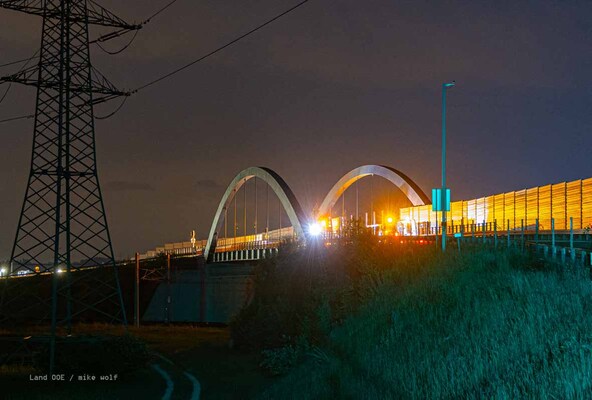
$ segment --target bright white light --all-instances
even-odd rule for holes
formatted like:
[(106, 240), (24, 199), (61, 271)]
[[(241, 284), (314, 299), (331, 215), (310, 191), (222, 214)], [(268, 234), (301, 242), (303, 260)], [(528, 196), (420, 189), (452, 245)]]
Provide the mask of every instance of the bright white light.
[(60, 268), (58, 268), (56, 272), (58, 273), (62, 273), (64, 271)]
[(2, 276), (6, 274), (7, 270), (6, 268), (1, 268), (0, 271), (0, 276)]
[(308, 228), (308, 231), (311, 236), (317, 236), (321, 234), (322, 230), (322, 229), (321, 225), (315, 222), (316, 223), (311, 223)]

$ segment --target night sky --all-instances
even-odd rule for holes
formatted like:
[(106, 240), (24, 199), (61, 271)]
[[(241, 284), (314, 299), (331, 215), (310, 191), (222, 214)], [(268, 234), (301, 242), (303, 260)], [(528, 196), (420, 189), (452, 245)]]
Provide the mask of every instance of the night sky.
[[(588, 1), (493, 1), (440, 2), (372, 0), (358, 1), (313, 0), (291, 14), (211, 58), (130, 98), (118, 115), (96, 124), (99, 171), (116, 257), (127, 256), (169, 242), (187, 240), (191, 228), (204, 238), (223, 192), (236, 173), (252, 164), (272, 168), (288, 182), (305, 208), (310, 210), (346, 171), (363, 164), (385, 164), (402, 170), (427, 192), (440, 182), (441, 83), (455, 79), (458, 85), (448, 95), (448, 178), (453, 200), (468, 199), (501, 192), (592, 176), (592, 4)], [(179, 1), (141, 30), (135, 42), (123, 53), (112, 57), (93, 47), (93, 64), (121, 88), (132, 89), (214, 49), (293, 5), (297, 1)], [(27, 120), (0, 125), (0, 259), (9, 258), (28, 175), (33, 122)], [(0, 64), (32, 55), (39, 46), (41, 18), (0, 9)], [(34, 112), (35, 89), (15, 86), (0, 107), (0, 119)], [(104, 1), (99, 2), (127, 20), (140, 21), (164, 5), (166, 1)], [(105, 115), (119, 105), (117, 101), (96, 107), (96, 115)], [(104, 45), (115, 51), (128, 41), (127, 36)], [(9, 74), (19, 67), (3, 67), (0, 73)], [(103, 31), (93, 28), (93, 38)]]

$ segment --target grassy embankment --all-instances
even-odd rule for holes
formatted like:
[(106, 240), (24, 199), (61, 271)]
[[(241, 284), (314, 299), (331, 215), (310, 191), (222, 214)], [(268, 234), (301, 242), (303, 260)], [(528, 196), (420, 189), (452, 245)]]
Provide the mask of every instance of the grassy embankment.
[(341, 249), (316, 259), (312, 253), (287, 257), (280, 268), (268, 267), (259, 277), (256, 300), (239, 317), (233, 328), (239, 345), (267, 348), (264, 364), (270, 371), (285, 375), (260, 396), (269, 399), (321, 399), (342, 398), (389, 399), (400, 398), (419, 399), (484, 398), (492, 399), (547, 398), (563, 399), (592, 398), (592, 288), (588, 269), (565, 269), (507, 250), (466, 250), (461, 255), (451, 250), (445, 257), (433, 249), (421, 248), (415, 250), (365, 243), (353, 250)]

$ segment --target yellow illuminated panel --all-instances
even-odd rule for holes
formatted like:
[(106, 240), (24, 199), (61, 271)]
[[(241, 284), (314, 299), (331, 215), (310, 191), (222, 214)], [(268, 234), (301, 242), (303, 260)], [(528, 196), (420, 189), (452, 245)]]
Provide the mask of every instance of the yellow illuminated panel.
[[(540, 230), (551, 230), (551, 218), (555, 218), (555, 229), (560, 230), (569, 229), (570, 216), (573, 220), (573, 228), (577, 230), (592, 226), (592, 178), (531, 188), (465, 201), (452, 202), (448, 219), (455, 227), (462, 223), (466, 225), (497, 222), (498, 231), (509, 229), (520, 229), (522, 220), (526, 230), (533, 231), (537, 220), (538, 218)], [(401, 220), (411, 220), (427, 229), (428, 225), (435, 227), (441, 214), (431, 211), (431, 206), (406, 207), (400, 210)]]
[(555, 230), (562, 230), (566, 229), (566, 200), (565, 196), (566, 194), (565, 190), (566, 186), (565, 183), (561, 183), (552, 185), (552, 215), (555, 221)]
[(530, 230), (534, 229), (536, 222), (538, 218), (538, 187), (534, 187), (536, 188), (531, 188), (526, 190), (526, 205), (525, 226), (529, 227)]
[(498, 194), (494, 196), (494, 219), (497, 223), (497, 230), (506, 230), (506, 222), (504, 208), (504, 194)]
[(431, 224), (435, 226), (437, 222), (438, 218), (440, 215), (439, 213), (435, 211), (431, 211), (430, 214), (430, 220)]
[(539, 208), (538, 212), (539, 218), (539, 230), (549, 230), (551, 227), (551, 219), (552, 215), (551, 206), (551, 185), (548, 185), (539, 187)]
[(584, 228), (592, 226), (592, 178), (589, 178), (582, 181), (582, 216), (583, 224), (582, 224)]
[(491, 224), (495, 222), (494, 213), (495, 206), (494, 201), (494, 196), (489, 196), (484, 199), (484, 206), (485, 220), (486, 222)]
[(516, 228), (521, 228), (523, 225), (526, 226), (526, 220), (525, 222), (526, 214), (526, 190), (524, 189), (515, 192), (515, 198), (514, 202), (515, 212), (515, 222)]
[(454, 201), (456, 202), (451, 202), (451, 220), (454, 221), (455, 225), (460, 225), (463, 217), (462, 208), (463, 202), (461, 201)]
[(470, 225), (476, 222), (476, 200), (471, 200), (467, 201), (467, 214)]
[(566, 186), (566, 192), (567, 228), (569, 229), (570, 218), (573, 218), (573, 229), (582, 229), (582, 217), (581, 213), (582, 207), (581, 198), (582, 180), (577, 181), (569, 182)]
[(420, 222), (424, 222), (428, 221), (429, 217), (429, 211), (431, 208), (431, 206), (420, 206), (419, 209), (419, 216), (418, 221)]
[(516, 227), (515, 220), (515, 206), (514, 204), (515, 192), (504, 193), (505, 211), (504, 209), (505, 218), (508, 224), (509, 219), (509, 228), (507, 225), (505, 229), (513, 229)]

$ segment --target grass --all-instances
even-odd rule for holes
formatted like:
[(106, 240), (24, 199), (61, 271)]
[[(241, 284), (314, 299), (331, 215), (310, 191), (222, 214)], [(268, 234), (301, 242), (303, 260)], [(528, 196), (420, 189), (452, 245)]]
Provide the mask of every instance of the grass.
[[(202, 398), (227, 399), (237, 398), (237, 393), (241, 393), (240, 398), (253, 398), (269, 384), (269, 379), (264, 376), (258, 367), (259, 354), (231, 349), (229, 345), (229, 329), (224, 327), (146, 325), (139, 328), (130, 327), (130, 333), (146, 342), (149, 349), (173, 361), (174, 367), (155, 356), (154, 360), (170, 374), (175, 384), (173, 399), (185, 399), (190, 397), (192, 385), (183, 375), (184, 370), (191, 373), (200, 381)], [(29, 374), (39, 373), (28, 367), (4, 367), (0, 372), (0, 385), (2, 392), (0, 398), (13, 400), (30, 399), (57, 399), (61, 398), (76, 399), (127, 399), (134, 398), (161, 399), (165, 389), (165, 381), (149, 366), (121, 376), (114, 382), (29, 382)], [(75, 334), (122, 335), (126, 332), (120, 327), (103, 324), (81, 324), (74, 327)], [(39, 333), (44, 330), (38, 327)]]
[(313, 346), (307, 353), (303, 363), (265, 391), (261, 399), (322, 399), (326, 398), (365, 399), (575, 399), (592, 398), (592, 285), (587, 271), (559, 269), (508, 251), (470, 250), (460, 255), (452, 252), (445, 256), (429, 251), (419, 254), (391, 254), (389, 258), (379, 251), (365, 252), (366, 271), (358, 279), (365, 279), (366, 300), (340, 324), (333, 326), (326, 342)]

